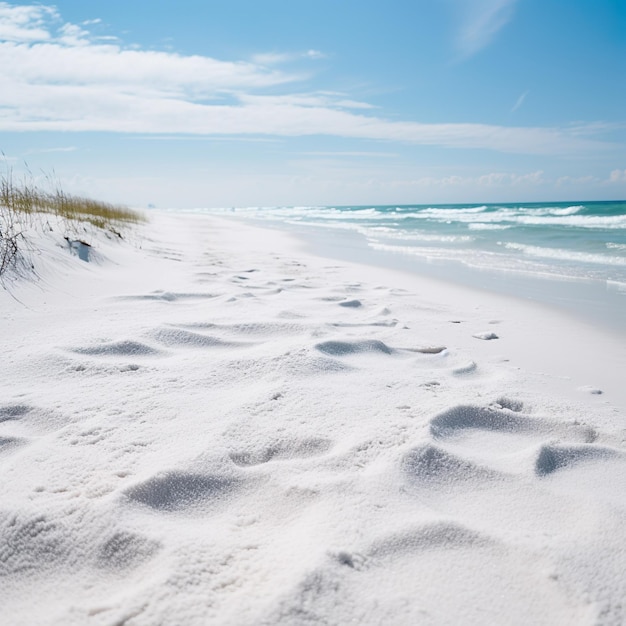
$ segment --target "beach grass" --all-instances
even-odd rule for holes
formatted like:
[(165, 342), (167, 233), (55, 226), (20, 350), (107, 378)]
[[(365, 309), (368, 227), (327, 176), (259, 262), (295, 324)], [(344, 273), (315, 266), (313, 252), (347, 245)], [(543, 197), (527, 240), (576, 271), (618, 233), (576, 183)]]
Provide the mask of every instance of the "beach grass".
[(23, 255), (27, 244), (25, 233), (28, 227), (49, 222), (50, 217), (55, 217), (61, 224), (67, 238), (79, 238), (79, 233), (84, 232), (86, 224), (110, 232), (122, 239), (121, 230), (126, 226), (145, 222), (146, 218), (140, 213), (121, 205), (113, 204), (85, 197), (72, 195), (64, 192), (60, 185), (51, 185), (52, 189), (46, 189), (28, 180), (19, 182), (14, 179), (10, 170), (0, 176), (0, 277), (10, 269), (24, 263)]

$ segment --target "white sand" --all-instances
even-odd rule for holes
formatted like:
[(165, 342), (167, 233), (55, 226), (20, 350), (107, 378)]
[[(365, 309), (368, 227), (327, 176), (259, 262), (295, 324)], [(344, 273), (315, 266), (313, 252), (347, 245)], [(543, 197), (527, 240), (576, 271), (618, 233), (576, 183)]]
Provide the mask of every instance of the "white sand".
[(54, 232), (40, 237), (39, 282), (22, 281), (0, 295), (2, 358), (0, 388), (0, 623), (9, 625), (404, 624), (624, 624), (626, 620), (626, 359), (624, 341), (542, 309), (402, 274), (313, 257), (286, 234), (206, 217), (159, 214), (131, 243), (99, 239), (87, 264), (57, 245)]

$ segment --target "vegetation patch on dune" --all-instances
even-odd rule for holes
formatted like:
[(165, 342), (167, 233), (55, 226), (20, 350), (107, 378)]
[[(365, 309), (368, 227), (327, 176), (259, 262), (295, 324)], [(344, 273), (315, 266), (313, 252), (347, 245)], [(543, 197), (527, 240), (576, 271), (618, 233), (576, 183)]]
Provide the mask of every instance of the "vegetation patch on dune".
[(58, 229), (68, 242), (74, 240), (90, 245), (86, 240), (95, 227), (119, 238), (124, 238), (122, 232), (126, 227), (144, 222), (146, 218), (140, 213), (123, 206), (65, 193), (57, 184), (51, 189), (47, 189), (28, 181), (16, 182), (10, 170), (5, 174), (0, 176), (0, 279), (6, 277), (9, 272), (22, 269), (33, 269), (29, 253), (34, 251), (28, 237), (28, 232), (38, 228), (50, 232)]

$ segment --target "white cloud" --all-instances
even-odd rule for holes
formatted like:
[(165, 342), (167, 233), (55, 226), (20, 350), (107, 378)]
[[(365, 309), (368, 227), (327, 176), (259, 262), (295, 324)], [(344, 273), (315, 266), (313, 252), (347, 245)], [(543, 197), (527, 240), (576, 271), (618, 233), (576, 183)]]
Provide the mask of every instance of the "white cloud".
[(500, 173), (491, 173), (478, 177), (476, 183), (482, 186), (501, 186), (540, 185), (545, 184), (544, 172), (540, 170), (524, 174)]
[(598, 178), (590, 175), (574, 177), (567, 175), (559, 177), (556, 181), (556, 186), (560, 188), (565, 187), (581, 185), (588, 185), (592, 183), (597, 183), (602, 182)]
[(345, 137), (394, 141), (462, 148), (480, 148), (508, 152), (535, 154), (565, 153), (596, 146), (589, 141), (570, 136), (560, 129), (538, 128), (513, 128), (475, 124), (423, 124), (415, 122), (399, 122), (358, 114), (320, 102), (309, 96), (241, 96), (237, 104), (207, 104), (178, 96), (181, 91), (200, 92), (198, 85), (170, 85), (169, 90), (155, 81), (139, 85), (135, 83), (66, 84), (61, 88), (54, 84), (13, 84), (0, 98), (0, 130), (27, 131), (100, 131), (136, 133), (176, 133), (228, 135), (251, 134), (291, 136), (331, 135)]
[(276, 53), (278, 52), (262, 53), (256, 54), (252, 56), (252, 62), (256, 64), (266, 66), (282, 64), (303, 59), (319, 60), (320, 59), (326, 58), (327, 55), (317, 50), (309, 50), (305, 52), (295, 53)]
[(55, 8), (38, 5), (18, 6), (10, 5), (5, 2), (0, 2), (0, 40), (29, 42), (46, 40), (50, 38), (49, 30), (45, 26), (47, 22), (58, 18), (58, 14)]
[[(545, 179), (543, 170), (522, 174), (506, 172), (493, 172), (475, 176), (467, 176), (451, 175), (440, 177), (423, 177), (411, 180), (410, 184), (417, 187), (430, 187), (447, 188), (452, 187), (475, 188), (506, 188), (522, 186), (526, 189), (529, 185), (536, 186), (540, 186), (550, 183)], [(409, 182), (405, 180), (405, 184)]]
[[(0, 2), (0, 18), (11, 36), (0, 40), (0, 131), (93, 131), (127, 133), (238, 136), (244, 135), (281, 137), (321, 135), (403, 142), (458, 148), (474, 148), (530, 154), (560, 154), (578, 152), (607, 145), (593, 140), (596, 126), (585, 132), (584, 124), (569, 128), (529, 128), (457, 123), (425, 124), (413, 121), (397, 121), (369, 114), (372, 106), (335, 92), (299, 93), (294, 84), (304, 79), (301, 75), (270, 68), (282, 55), (254, 57), (251, 62), (224, 61), (200, 55), (185, 55), (106, 43), (91, 36), (84, 23), (80, 26), (64, 23), (54, 8), (39, 6), (14, 7)], [(492, 33), (502, 14), (512, 2), (488, 2), (490, 9), (480, 20), (474, 32)], [(315, 58), (321, 53), (311, 50), (304, 55)], [(278, 95), (266, 95), (267, 87)]]
[(57, 40), (60, 44), (67, 46), (85, 46), (89, 44), (89, 32), (74, 24), (66, 23), (59, 30), (59, 36)]
[(626, 169), (622, 170), (618, 169), (614, 169), (616, 170), (611, 171), (609, 178), (609, 182), (613, 183), (617, 183), (626, 182)]
[(517, 0), (454, 0), (453, 7), (461, 21), (457, 34), (456, 44), (462, 58), (466, 58), (476, 53), (490, 43), (496, 35), (512, 18), (514, 6)]
[[(64, 34), (60, 41), (30, 44), (8, 42), (0, 43), (0, 85), (4, 85), (6, 97), (11, 98), (8, 89), (15, 90), (18, 97), (20, 91), (30, 91), (33, 96), (39, 87), (61, 99), (64, 94), (77, 96), (77, 88), (88, 96), (90, 89), (108, 89), (113, 98), (122, 94), (146, 97), (178, 98), (188, 100), (211, 97), (238, 89), (253, 89), (293, 81), (296, 77), (273, 71), (269, 71), (250, 63), (221, 61), (201, 56), (183, 56), (165, 52), (124, 49), (114, 44), (89, 44), (75, 35)], [(70, 39), (76, 41), (68, 46)]]

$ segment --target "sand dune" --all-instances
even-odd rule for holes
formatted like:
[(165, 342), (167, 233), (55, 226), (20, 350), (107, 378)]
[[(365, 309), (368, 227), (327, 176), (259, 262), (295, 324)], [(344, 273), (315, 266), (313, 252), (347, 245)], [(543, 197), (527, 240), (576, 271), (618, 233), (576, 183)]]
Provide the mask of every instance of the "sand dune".
[(99, 263), (85, 263), (50, 245), (37, 282), (23, 282), (0, 294), (3, 347), (0, 405), (0, 581), (1, 622), (12, 625), (297, 624), (620, 624), (626, 623), (626, 462), (623, 375), (626, 359), (620, 339), (526, 304), (434, 283), (425, 279), (312, 256), (285, 234), (209, 217), (156, 214), (135, 245), (103, 240), (97, 244)]

